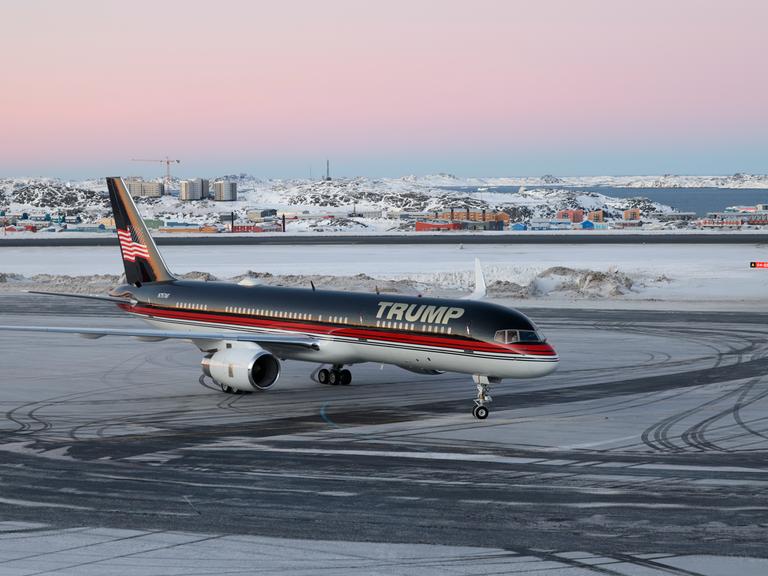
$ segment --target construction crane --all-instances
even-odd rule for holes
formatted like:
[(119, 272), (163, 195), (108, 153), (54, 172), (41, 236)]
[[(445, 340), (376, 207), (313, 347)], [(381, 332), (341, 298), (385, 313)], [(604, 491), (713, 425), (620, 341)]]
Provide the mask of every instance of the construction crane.
[(131, 159), (131, 161), (140, 162), (148, 162), (163, 163), (166, 165), (165, 184), (166, 190), (170, 188), (171, 180), (171, 175), (170, 168), (171, 164), (176, 163), (180, 163), (180, 160), (175, 160), (170, 158), (166, 156), (166, 158), (161, 160), (149, 159)]

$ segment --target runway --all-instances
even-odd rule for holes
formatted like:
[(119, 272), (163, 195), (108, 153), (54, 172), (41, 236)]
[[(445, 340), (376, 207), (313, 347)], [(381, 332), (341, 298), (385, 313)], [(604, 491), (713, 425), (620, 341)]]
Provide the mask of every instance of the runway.
[[(145, 343), (116, 337), (92, 341), (69, 336), (0, 334), (3, 393), (0, 397), (0, 573), (108, 573), (107, 567), (120, 566), (114, 573), (206, 573), (206, 562), (215, 556), (217, 573), (260, 567), (265, 572), (308, 573), (319, 568), (335, 574), (485, 574), (535, 571), (539, 574), (697, 574), (766, 572), (768, 515), (768, 313), (610, 311), (536, 308), (524, 310), (541, 326), (562, 357), (560, 370), (540, 381), (508, 381), (494, 389), (491, 417), (482, 423), (471, 418), (472, 380), (462, 375), (421, 376), (390, 367), (355, 365), (352, 387), (321, 386), (308, 380), (314, 365), (286, 362), (278, 387), (264, 394), (224, 395), (199, 375), (200, 354), (191, 344), (180, 342)], [(134, 323), (107, 304), (88, 303), (73, 316), (67, 300), (5, 293), (0, 296), (0, 324), (88, 325), (125, 326)], [(710, 555), (746, 557), (699, 561)]]

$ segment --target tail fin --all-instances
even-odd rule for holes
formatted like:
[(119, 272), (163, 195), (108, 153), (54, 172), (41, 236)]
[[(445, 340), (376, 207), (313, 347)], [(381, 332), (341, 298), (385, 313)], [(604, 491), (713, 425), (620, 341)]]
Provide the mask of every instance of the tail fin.
[(138, 285), (149, 282), (161, 282), (175, 279), (168, 270), (132, 199), (122, 178), (116, 177), (107, 177), (107, 182), (111, 204), (115, 221), (127, 282), (131, 284)]

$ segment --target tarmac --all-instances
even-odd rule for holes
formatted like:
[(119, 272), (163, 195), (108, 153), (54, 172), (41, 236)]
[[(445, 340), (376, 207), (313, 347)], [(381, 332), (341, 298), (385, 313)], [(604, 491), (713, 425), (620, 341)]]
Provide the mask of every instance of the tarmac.
[[(174, 341), (150, 343), (121, 338), (86, 340), (73, 336), (0, 333), (2, 384), (0, 430), (0, 574), (206, 574), (210, 573), (349, 574), (754, 574), (768, 574), (768, 376), (768, 313), (612, 310), (526, 309), (561, 354), (561, 369), (542, 380), (506, 381), (494, 388), (490, 419), (478, 422), (470, 414), (475, 390), (468, 375), (425, 376), (377, 365), (354, 365), (351, 387), (321, 386), (308, 379), (314, 365), (286, 362), (279, 383), (266, 393), (226, 396), (200, 375), (200, 353), (189, 343)], [(0, 294), (0, 324), (124, 326), (141, 323), (104, 304), (17, 294)]]

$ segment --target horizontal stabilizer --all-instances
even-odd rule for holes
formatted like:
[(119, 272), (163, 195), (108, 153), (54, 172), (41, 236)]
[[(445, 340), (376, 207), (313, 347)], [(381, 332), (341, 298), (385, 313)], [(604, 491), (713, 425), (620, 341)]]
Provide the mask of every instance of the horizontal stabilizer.
[(131, 304), (132, 305), (137, 303), (137, 301), (129, 298), (124, 298), (105, 295), (92, 295), (65, 293), (38, 291), (30, 290), (26, 293), (42, 295), (77, 298), (96, 300), (117, 303)]

